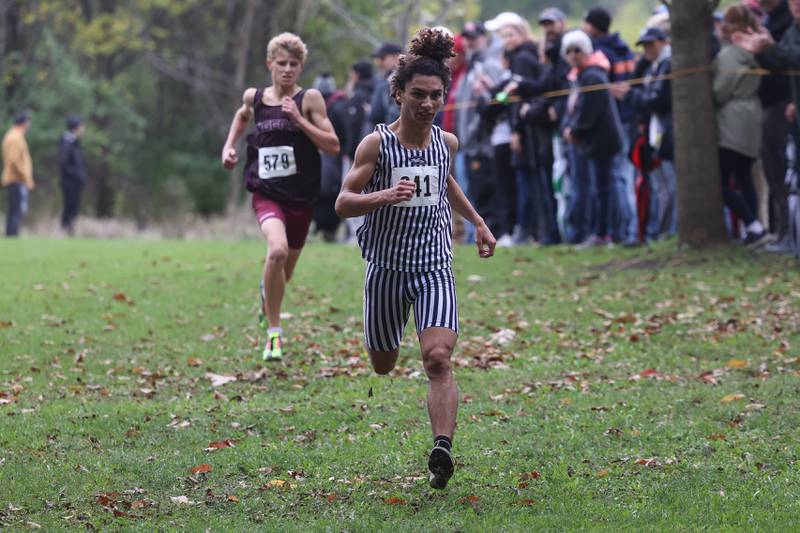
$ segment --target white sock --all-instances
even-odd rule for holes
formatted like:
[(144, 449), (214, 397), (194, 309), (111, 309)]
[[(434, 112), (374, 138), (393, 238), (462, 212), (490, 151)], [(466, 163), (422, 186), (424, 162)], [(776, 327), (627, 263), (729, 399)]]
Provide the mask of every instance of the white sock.
[(758, 220), (754, 220), (752, 223), (746, 226), (746, 231), (749, 233), (756, 234), (761, 233), (765, 230), (761, 224)]
[(278, 333), (277, 334), (282, 336), (283, 332), (282, 328), (280, 327), (269, 327), (267, 330), (267, 334), (270, 335), (274, 333)]

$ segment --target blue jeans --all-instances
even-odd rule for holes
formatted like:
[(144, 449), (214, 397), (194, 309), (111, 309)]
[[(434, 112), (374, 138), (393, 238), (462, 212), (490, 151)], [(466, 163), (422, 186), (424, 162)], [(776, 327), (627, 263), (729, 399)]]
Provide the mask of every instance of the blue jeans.
[(551, 245), (560, 244), (561, 240), (557, 220), (557, 205), (553, 187), (552, 168), (540, 167), (533, 170), (534, 174), (533, 187), (531, 193), (531, 201), (533, 205), (537, 241), (544, 245)]
[(668, 160), (662, 160), (661, 164), (658, 168), (651, 171), (652, 194), (657, 196), (657, 215), (651, 218), (656, 218), (656, 233), (661, 237), (667, 238), (677, 234), (677, 203), (676, 199), (677, 189), (677, 178), (674, 163)]
[(615, 177), (613, 165), (616, 159), (615, 155), (610, 157), (593, 157), (588, 160), (590, 169), (596, 185), (596, 198), (597, 200), (595, 234), (600, 237), (608, 237), (613, 227), (611, 215), (620, 210), (618, 191), (615, 187)]
[(18, 183), (12, 183), (6, 187), (8, 194), (8, 210), (6, 220), (6, 236), (17, 236), (19, 233), (19, 229), (23, 215), (27, 212), (28, 189), (25, 185)]
[(592, 206), (593, 188), (592, 177), (588, 158), (574, 145), (569, 145), (568, 149), (570, 193), (565, 211), (565, 235), (567, 242), (575, 244), (585, 240), (593, 234), (592, 216), (593, 204)]
[(615, 240), (627, 242), (636, 240), (637, 231), (635, 187), (636, 169), (628, 157), (629, 147), (629, 141), (625, 137), (623, 149), (614, 158), (613, 164), (614, 182), (614, 193), (617, 197), (617, 207), (612, 215), (613, 225), (612, 232)]
[[(466, 155), (461, 152), (457, 152), (455, 159), (455, 163), (456, 181), (463, 191), (467, 198), (470, 198), (469, 193), (469, 168), (467, 164)], [(464, 242), (471, 243), (475, 241), (475, 229), (473, 224), (466, 220), (464, 220)]]
[(526, 167), (515, 167), (516, 187), (516, 226), (520, 228), (523, 236), (529, 236), (533, 234), (534, 216), (532, 201), (532, 190), (534, 177), (530, 168)]

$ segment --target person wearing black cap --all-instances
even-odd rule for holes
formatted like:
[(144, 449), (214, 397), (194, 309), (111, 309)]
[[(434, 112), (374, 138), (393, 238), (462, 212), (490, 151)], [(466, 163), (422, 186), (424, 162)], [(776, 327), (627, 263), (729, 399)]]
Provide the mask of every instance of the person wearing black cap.
[(634, 88), (624, 84), (618, 88), (618, 92), (625, 95), (625, 102), (635, 110), (641, 119), (636, 122), (643, 125), (644, 134), (652, 153), (660, 159), (660, 165), (649, 173), (653, 189), (648, 210), (648, 221), (644, 237), (649, 240), (658, 238), (659, 234), (669, 235), (673, 232), (677, 221), (676, 198), (677, 178), (674, 166), (674, 156), (671, 81), (659, 78), (671, 73), (671, 47), (666, 34), (659, 28), (651, 27), (643, 30), (636, 46), (643, 46), (643, 55), (649, 66), (645, 76), (645, 83)]
[[(493, 232), (500, 235), (508, 234), (508, 241), (513, 227), (513, 220), (509, 220), (508, 206), (512, 201), (506, 201), (506, 182), (515, 180), (511, 168), (505, 173), (499, 173), (495, 161), (495, 151), (492, 142), (492, 125), (482, 118), (481, 111), (490, 97), (485, 86), (493, 86), (498, 83), (504, 70), (499, 55), (499, 47), (488, 51), (488, 36), (483, 23), (470, 21), (465, 24), (461, 34), (466, 44), (467, 58), (466, 72), (458, 85), (452, 89), (455, 93), (456, 111), (455, 130), (460, 142), (456, 165), (462, 168), (456, 172), (456, 179)], [(475, 230), (465, 220), (466, 232), (465, 242), (470, 242), (470, 236)], [(478, 105), (470, 105), (472, 101)]]
[(383, 123), (389, 124), (395, 121), (399, 116), (399, 107), (390, 94), (390, 78), (397, 64), (399, 57), (403, 52), (403, 48), (399, 45), (387, 42), (381, 45), (373, 55), (374, 59), (382, 77), (376, 84), (371, 103), (371, 108), (369, 119), (373, 125)]
[(82, 147), (79, 140), (84, 131), (84, 126), (79, 116), (71, 115), (66, 119), (66, 130), (59, 141), (59, 161), (60, 177), (64, 203), (61, 224), (63, 230), (71, 236), (74, 232), (74, 222), (80, 208), (80, 197), (87, 180), (87, 172)]
[[(617, 203), (619, 211), (612, 214), (614, 239), (632, 245), (636, 243), (636, 222), (634, 214), (635, 208), (634, 181), (635, 169), (625, 156), (632, 138), (636, 136), (636, 125), (632, 110), (616, 94), (618, 111), (624, 128), (623, 148), (613, 164), (615, 177), (614, 188), (619, 199)], [(634, 55), (618, 33), (610, 33), (612, 17), (609, 11), (602, 7), (594, 7), (589, 10), (584, 18), (583, 29), (591, 38), (595, 49), (601, 51), (611, 63), (609, 82), (622, 82), (631, 79), (636, 66)]]
[(6, 236), (17, 236), (22, 218), (27, 210), (27, 204), (28, 192), (35, 187), (33, 176), (32, 161), (25, 137), (31, 123), (31, 114), (25, 110), (14, 115), (13, 124), (4, 137), (2, 144), (2, 154), (3, 168), (1, 182), (8, 192), (8, 211), (6, 217)]

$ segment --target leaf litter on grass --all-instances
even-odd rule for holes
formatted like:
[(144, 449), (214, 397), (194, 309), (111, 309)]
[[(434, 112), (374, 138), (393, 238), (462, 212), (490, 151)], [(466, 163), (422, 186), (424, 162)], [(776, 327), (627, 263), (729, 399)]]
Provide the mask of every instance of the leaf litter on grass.
[[(576, 293), (580, 298), (598, 300), (575, 303), (570, 294), (561, 293), (573, 316), (558, 317), (560, 309), (552, 309), (553, 316), (542, 317), (530, 304), (513, 309), (515, 298), (527, 298), (528, 289), (502, 289), (507, 295), (494, 301), (466, 331), (481, 333), (460, 339), (454, 359), (460, 382), (468, 387), (462, 401), (470, 422), (459, 427), (466, 440), (476, 438), (470, 427), (495, 432), (504, 443), (499, 448), (518, 446), (532, 428), (514, 425), (519, 412), (542, 412), (536, 423), (536, 439), (530, 440), (535, 452), (547, 456), (565, 444), (551, 432), (553, 427), (589, 435), (601, 435), (610, 428), (619, 429), (602, 440), (597, 450), (584, 452), (592, 464), (581, 468), (575, 458), (571, 478), (580, 493), (585, 479), (602, 480), (621, 490), (631, 486), (625, 470), (606, 458), (623, 456), (613, 452), (621, 446), (630, 448), (626, 466), (645, 475), (661, 475), (666, 468), (656, 469), (652, 462), (666, 465), (677, 444), (660, 440), (659, 433), (695, 437), (723, 451), (724, 440), (709, 438), (731, 432), (727, 438), (743, 445), (737, 429), (724, 429), (733, 415), (743, 417), (741, 424), (747, 428), (747, 412), (771, 411), (775, 396), (768, 388), (756, 393), (748, 383), (753, 380), (796, 378), (797, 364), (791, 361), (793, 337), (771, 330), (782, 320), (786, 332), (786, 320), (797, 313), (791, 306), (779, 306), (779, 316), (765, 312), (763, 322), (756, 321), (767, 306), (742, 307), (739, 316), (717, 316), (712, 313), (730, 313), (735, 307), (723, 296), (710, 296), (710, 291), (694, 288), (695, 279), (671, 292), (663, 301), (672, 300), (672, 304), (659, 308), (654, 302), (648, 311), (622, 308), (628, 290), (612, 289), (615, 274), (610, 272), (592, 279), (583, 275), (586, 291)], [(157, 430), (137, 415), (136, 441), (147, 442), (170, 422), (169, 435), (199, 437), (205, 442), (234, 442), (248, 439), (245, 428), (257, 423), (256, 436), (272, 429), (272, 420), (251, 421), (260, 411), (252, 405), (229, 403), (227, 398), (255, 386), (269, 387), (274, 399), (270, 412), (280, 417), (292, 416), (297, 428), (284, 439), (276, 439), (267, 450), (279, 456), (295, 446), (294, 437), (301, 437), (304, 450), (322, 456), (327, 447), (341, 459), (341, 469), (359, 469), (365, 466), (347, 456), (347, 448), (332, 439), (326, 421), (346, 414), (337, 412), (340, 399), (351, 392), (350, 380), (372, 373), (359, 342), (351, 344), (317, 328), (307, 310), (298, 305), (292, 324), (313, 340), (327, 334), (325, 346), (334, 345), (346, 351), (325, 353), (307, 343), (281, 368), (250, 366), (230, 357), (231, 344), (249, 350), (247, 338), (233, 334), (239, 328), (218, 318), (191, 327), (192, 315), (182, 327), (190, 331), (192, 339), (175, 351), (163, 350), (165, 344), (156, 337), (145, 342), (119, 343), (124, 346), (137, 345), (136, 350), (119, 349), (108, 344), (124, 338), (120, 327), (92, 344), (93, 353), (86, 352), (79, 362), (75, 352), (61, 355), (63, 368), (50, 370), (46, 363), (58, 347), (58, 337), (47, 335), (54, 343), (43, 346), (47, 357), (36, 363), (53, 383), (65, 383), (56, 373), (63, 375), (79, 396), (65, 387), (61, 402), (85, 401), (90, 395), (102, 403), (108, 398), (88, 386), (106, 387), (112, 400), (137, 391), (136, 408), (147, 406), (149, 416), (165, 418)], [(419, 418), (417, 428), (408, 430), (412, 437), (426, 425), (419, 397), (410, 414), (401, 403), (388, 410), (396, 391), (379, 388), (380, 394), (364, 399), (366, 387), (355, 387), (367, 410), (355, 404), (353, 419), (337, 420), (337, 427), (349, 426), (348, 434), (362, 435), (365, 428), (374, 440), (389, 434), (389, 429), (412, 417)], [(283, 493), (281, 506), (292, 507), (297, 516), (306, 516), (302, 500), (309, 494), (324, 502), (345, 502), (349, 505), (363, 505), (364, 493), (348, 493), (336, 486), (326, 486), (323, 479), (304, 481), (314, 487)], [(515, 495), (489, 498), (484, 492), (469, 490), (460, 493), (474, 495), (485, 514), (489, 505), (530, 505), (542, 500), (539, 483), (533, 479), (513, 480), (510, 489), (530, 490), (530, 494)], [(423, 516), (426, 511), (411, 491), (425, 480), (395, 480), (387, 475), (395, 487), (409, 485), (401, 492), (378, 493), (377, 505), (387, 505), (381, 498), (398, 498)], [(691, 428), (673, 415), (680, 405), (669, 396), (686, 399), (687, 420), (716, 419), (720, 428)], [(118, 370), (106, 376), (105, 368), (98, 370), (98, 361), (110, 357), (109, 351), (134, 360), (129, 366), (139, 371)], [(757, 350), (737, 349), (727, 344), (748, 335), (770, 344), (764, 355)], [(74, 315), (54, 307), (50, 313), (56, 333), (73, 327)], [(189, 501), (226, 501), (231, 491), (215, 488), (204, 496), (187, 491), (184, 497)], [(394, 378), (420, 378), (418, 361), (412, 356), (413, 365), (399, 369)], [(222, 385), (225, 395), (217, 391), (205, 373), (237, 378)], [(205, 332), (223, 331), (213, 324), (224, 324), (232, 334), (202, 342), (199, 337)], [(40, 385), (37, 381), (16, 398), (25, 403), (38, 395)], [(193, 413), (177, 406), (187, 402), (211, 402), (217, 399), (216, 408), (207, 403)], [(134, 311), (142, 311), (148, 296), (137, 296), (138, 304), (124, 324), (135, 324)], [(158, 498), (170, 508), (171, 499), (181, 492), (162, 489)], [(303, 466), (301, 462), (274, 460), (277, 472), (286, 472), (288, 466)], [(743, 403), (719, 402), (730, 390), (742, 395)], [(225, 479), (236, 471), (215, 464), (214, 473)], [(167, 458), (179, 474), (199, 460), (188, 464)], [(169, 512), (178, 525), (184, 512), (176, 504)], [(236, 431), (225, 435), (223, 428), (229, 428), (227, 417), (236, 417)], [(485, 461), (477, 457), (466, 471), (483, 469)], [(127, 498), (132, 510), (119, 503), (119, 512), (135, 515), (132, 498)], [(95, 462), (81, 460), (95, 476), (101, 470)], [(242, 473), (237, 479), (252, 483), (255, 473)], [(492, 273), (482, 273), (484, 286), (494, 283)], [(496, 473), (490, 473), (487, 485), (500, 485)], [(243, 445), (234, 455), (248, 457), (248, 446)], [(332, 472), (335, 478), (354, 479), (354, 475)], [(114, 435), (133, 427), (133, 421), (127, 421)], [(313, 379), (317, 376), (335, 380), (323, 385)], [(525, 471), (526, 465), (512, 464), (513, 472)], [(105, 435), (96, 433), (106, 448), (111, 448)], [(371, 477), (362, 482), (372, 488), (378, 481)], [(673, 343), (683, 354), (673, 354), (667, 342)], [(643, 435), (635, 438), (631, 427), (642, 428)], [(628, 511), (635, 510), (627, 501), (619, 503)], [(582, 314), (573, 311), (580, 304), (588, 311)], [(85, 369), (80, 373), (72, 373), (71, 365)], [(262, 391), (255, 388), (248, 398), (255, 398)], [(261, 478), (250, 490), (267, 483)], [(190, 362), (187, 353), (198, 359), (197, 365)], [(702, 344), (686, 348), (688, 340)], [(165, 361), (177, 361), (178, 371)], [(154, 449), (145, 453), (155, 455), (164, 451)], [(714, 308), (709, 303), (709, 298), (718, 298)], [(122, 323), (120, 317), (111, 317), (114, 324)], [(600, 292), (602, 284), (609, 284), (609, 290)], [(646, 502), (649, 495), (644, 490), (641, 498)], [(689, 289), (703, 293), (699, 299)], [(591, 309), (603, 309), (603, 313), (593, 314)], [(629, 377), (639, 374), (639, 380), (629, 381)], [(545, 297), (534, 302), (545, 306)], [(713, 290), (715, 286), (710, 280), (705, 285)], [(598, 301), (603, 295), (610, 296), (608, 301)], [(167, 421), (166, 417), (170, 412), (178, 413)], [(81, 382), (69, 379), (80, 374)], [(170, 432), (174, 429), (185, 429), (180, 434)], [(559, 498), (553, 492), (546, 499)], [(349, 339), (355, 335), (339, 332)], [(472, 419), (469, 415), (487, 413)], [(762, 372), (764, 361), (770, 366)], [(746, 361), (745, 366), (731, 361)], [(593, 475), (608, 470), (608, 475)], [(567, 277), (575, 273), (565, 269)], [(57, 400), (56, 394), (46, 401)]]

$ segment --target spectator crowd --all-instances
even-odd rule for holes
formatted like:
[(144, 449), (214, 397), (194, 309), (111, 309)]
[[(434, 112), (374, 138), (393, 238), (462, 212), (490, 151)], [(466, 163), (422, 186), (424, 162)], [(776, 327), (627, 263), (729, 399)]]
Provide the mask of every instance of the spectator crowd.
[[(528, 20), (516, 13), (504, 12), (487, 21), (468, 21), (454, 37), (456, 56), (451, 59), (453, 81), (437, 125), (459, 136), (460, 145), (453, 174), (503, 246), (570, 243), (579, 247), (620, 245), (633, 246), (671, 237), (677, 233), (677, 181), (672, 116), (670, 18), (665, 6), (657, 7), (633, 48), (614, 31), (612, 13), (600, 5), (587, 11), (577, 29), (572, 29), (565, 13), (551, 6), (537, 16), (541, 39), (537, 39)], [(797, 134), (796, 101), (800, 94), (799, 79), (779, 73), (800, 63), (800, 0), (749, 0), (715, 13), (712, 72), (718, 146), (709, 152), (719, 158), (727, 224), (732, 236), (749, 246), (776, 253), (792, 252), (792, 224), (799, 215), (790, 209), (795, 178), (793, 155)], [(331, 74), (318, 75), (315, 85), (327, 100), (328, 112), (343, 147), (339, 156), (323, 161), (322, 197), (315, 216), (317, 228), (327, 240), (334, 240), (339, 223), (332, 206), (358, 142), (379, 123), (394, 122), (399, 111), (389, 92), (389, 80), (403, 48), (399, 44), (385, 43), (374, 52), (372, 60), (353, 64), (346, 90), (338, 90)], [(455, 230), (466, 242), (472, 238), (472, 228), (465, 224)], [(758, 68), (772, 69), (777, 73), (766, 76), (748, 74)], [(352, 236), (358, 220), (345, 233)], [(600, 85), (602, 90), (581, 90)]]
[[(572, 244), (578, 248), (618, 245), (635, 246), (674, 236), (677, 231), (677, 195), (672, 100), (672, 57), (669, 10), (658, 6), (632, 48), (614, 31), (612, 14), (601, 5), (587, 11), (575, 30), (562, 10), (548, 7), (538, 15), (539, 39), (526, 18), (508, 11), (485, 21), (469, 21), (454, 36), (456, 56), (451, 59), (452, 83), (437, 125), (457, 135), (460, 143), (453, 174), (498, 239), (498, 246)], [(800, 214), (794, 153), (798, 137), (797, 102), (800, 97), (800, 76), (785, 73), (800, 70), (800, 0), (747, 0), (715, 14), (712, 48), (713, 90), (718, 146), (708, 152), (719, 159), (726, 222), (732, 237), (767, 252), (799, 254)], [(344, 90), (338, 89), (332, 73), (319, 74), (313, 83), (326, 99), (328, 114), (342, 146), (338, 156), (322, 154), (322, 188), (314, 219), (317, 230), (326, 240), (353, 239), (361, 220), (351, 218), (343, 231), (333, 205), (359, 142), (378, 124), (396, 121), (400, 109), (390, 93), (390, 80), (404, 47), (387, 41), (375, 50), (371, 59), (353, 63)], [(6, 235), (17, 235), (35, 179), (25, 136), (32, 119), (29, 112), (17, 113), (2, 142), (2, 186), (7, 189)], [(69, 116), (58, 149), (64, 207), (60, 226), (71, 235), (88, 173), (79, 140), (84, 126), (77, 116)], [(456, 228), (457, 237), (471, 243), (474, 229), (463, 220)]]

